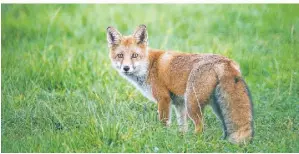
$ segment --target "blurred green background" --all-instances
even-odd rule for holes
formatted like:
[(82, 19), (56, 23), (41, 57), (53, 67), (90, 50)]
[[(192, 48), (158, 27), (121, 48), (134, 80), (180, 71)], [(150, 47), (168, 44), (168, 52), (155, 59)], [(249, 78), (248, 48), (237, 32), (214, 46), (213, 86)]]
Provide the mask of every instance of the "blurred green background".
[[(1, 114), (1, 152), (299, 152), (299, 78), (298, 74), (299, 48), (299, 5), (205, 5), (201, 4), (165, 5), (25, 5), (13, 5), (1, 4)], [(205, 111), (205, 132), (201, 135), (193, 135), (194, 125), (189, 120), (189, 132), (184, 136), (179, 135), (174, 113), (172, 127), (165, 129), (157, 119), (157, 106), (145, 98), (132, 86), (117, 74), (110, 64), (106, 40), (106, 28), (112, 25), (125, 35), (131, 34), (138, 24), (147, 24), (149, 36), (149, 43), (152, 48), (170, 49), (196, 53), (208, 52), (221, 54), (233, 59), (240, 64), (242, 73), (252, 92), (255, 114), (255, 137), (252, 144), (241, 146), (233, 145), (221, 139), (222, 132), (221, 125), (209, 106)]]

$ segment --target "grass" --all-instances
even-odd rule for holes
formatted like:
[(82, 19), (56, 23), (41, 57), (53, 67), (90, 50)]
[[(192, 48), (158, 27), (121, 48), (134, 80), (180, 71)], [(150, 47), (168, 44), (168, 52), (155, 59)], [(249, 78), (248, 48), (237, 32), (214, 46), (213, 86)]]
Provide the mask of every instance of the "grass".
[[(1, 92), (1, 152), (299, 152), (299, 73), (298, 69), (299, 51), (299, 5), (138, 5), (6, 5), (2, 4), (1, 9)], [(110, 63), (106, 41), (106, 27), (115, 26), (125, 34), (130, 34), (136, 26), (143, 23), (148, 27), (150, 46), (154, 48), (168, 49), (200, 53), (205, 52), (222, 54), (237, 61), (240, 65), (243, 74), (252, 92), (255, 114), (255, 137), (252, 144), (241, 146), (233, 145), (226, 141), (221, 139), (222, 132), (220, 123), (209, 106), (205, 111), (205, 130), (203, 134), (198, 136), (193, 134), (194, 127), (189, 119), (189, 132), (184, 136), (179, 135), (173, 113), (173, 125), (169, 128), (164, 128), (157, 119), (157, 106), (145, 98), (132, 86), (117, 74)]]

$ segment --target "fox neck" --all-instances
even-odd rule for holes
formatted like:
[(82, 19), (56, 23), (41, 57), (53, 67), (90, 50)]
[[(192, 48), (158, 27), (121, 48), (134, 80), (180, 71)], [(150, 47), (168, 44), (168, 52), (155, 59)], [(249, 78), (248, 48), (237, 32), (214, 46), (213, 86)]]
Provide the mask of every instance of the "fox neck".
[(135, 76), (137, 75), (131, 74), (129, 75), (124, 76), (132, 83), (137, 86), (145, 86), (146, 84), (147, 78), (147, 74), (141, 75)]

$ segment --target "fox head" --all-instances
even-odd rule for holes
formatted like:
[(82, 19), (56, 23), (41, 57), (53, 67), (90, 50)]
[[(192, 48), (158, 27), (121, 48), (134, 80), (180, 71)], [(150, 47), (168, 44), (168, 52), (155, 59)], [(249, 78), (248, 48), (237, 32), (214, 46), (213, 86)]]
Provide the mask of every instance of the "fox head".
[(133, 34), (128, 36), (122, 36), (120, 32), (116, 29), (112, 27), (108, 27), (107, 30), (107, 36), (108, 46), (110, 51), (109, 53), (112, 64), (121, 74), (126, 75), (134, 75), (139, 76), (145, 74), (147, 70), (148, 62), (148, 36), (147, 32), (146, 27), (145, 25), (139, 25)]

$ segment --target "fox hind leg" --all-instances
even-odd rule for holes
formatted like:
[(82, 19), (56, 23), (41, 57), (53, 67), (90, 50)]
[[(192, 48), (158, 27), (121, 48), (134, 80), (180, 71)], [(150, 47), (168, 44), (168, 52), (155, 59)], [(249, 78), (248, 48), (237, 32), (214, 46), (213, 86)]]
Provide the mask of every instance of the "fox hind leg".
[(203, 102), (195, 103), (197, 102), (195, 98), (192, 98), (192, 96), (187, 96), (186, 99), (188, 115), (192, 120), (195, 126), (195, 133), (201, 133), (203, 130), (203, 112), (204, 106), (205, 106)]
[(188, 128), (187, 117), (187, 110), (185, 105), (184, 98), (180, 96), (177, 96), (173, 94), (171, 94), (172, 104), (174, 105), (175, 109), (175, 111), (176, 115), (179, 128), (179, 131), (183, 133), (187, 132)]
[(195, 133), (199, 133), (203, 131), (203, 112), (204, 108), (209, 101), (210, 97), (211, 96), (216, 85), (217, 81), (216, 73), (211, 69), (208, 68), (210, 67), (206, 67), (206, 69), (193, 69), (189, 78), (185, 95), (185, 101), (189, 117), (191, 118), (195, 126)]

